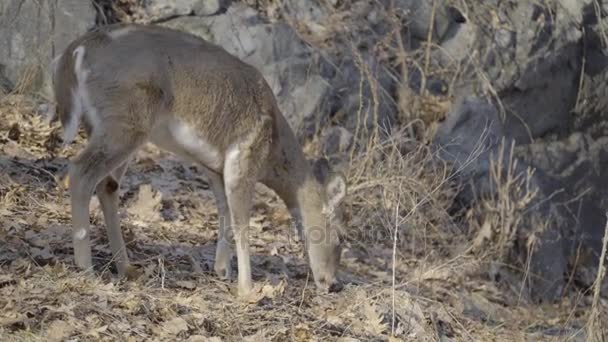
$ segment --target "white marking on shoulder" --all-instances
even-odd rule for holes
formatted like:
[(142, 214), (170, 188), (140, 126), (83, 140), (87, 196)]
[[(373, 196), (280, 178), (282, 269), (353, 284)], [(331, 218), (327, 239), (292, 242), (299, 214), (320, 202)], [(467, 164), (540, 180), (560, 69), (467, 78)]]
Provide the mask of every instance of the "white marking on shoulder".
[(87, 81), (90, 71), (83, 66), (83, 62), (85, 53), (85, 47), (81, 45), (74, 49), (72, 55), (75, 59), (74, 64), (74, 72), (76, 76), (77, 83), (75, 89), (72, 90), (72, 110), (69, 123), (64, 129), (64, 139), (65, 143), (71, 142), (75, 137), (77, 133), (83, 113), (86, 115), (87, 121), (94, 130), (99, 121), (97, 110), (92, 104), (90, 97), (89, 89), (87, 87)]
[(73, 238), (78, 241), (83, 240), (87, 237), (87, 229), (83, 228), (78, 228), (80, 229), (75, 230), (73, 234)]
[(126, 26), (128, 27), (125, 27), (113, 30), (108, 32), (109, 37), (112, 39), (117, 39), (125, 36), (129, 34), (134, 31), (135, 31), (135, 28), (130, 26)]
[(216, 171), (221, 170), (223, 163), (223, 159), (217, 148), (198, 134), (195, 129), (188, 124), (180, 120), (174, 119), (169, 124), (169, 129), (172, 137), (175, 143), (187, 152), (199, 162), (211, 169)]

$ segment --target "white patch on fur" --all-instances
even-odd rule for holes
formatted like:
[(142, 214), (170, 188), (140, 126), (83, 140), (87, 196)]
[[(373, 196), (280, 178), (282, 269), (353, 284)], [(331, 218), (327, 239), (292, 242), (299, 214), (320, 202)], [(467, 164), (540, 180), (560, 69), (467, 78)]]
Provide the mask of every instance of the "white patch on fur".
[(333, 211), (344, 198), (346, 195), (346, 183), (344, 178), (340, 175), (335, 175), (330, 179), (326, 185), (326, 191), (328, 198), (328, 206), (330, 211)]
[(68, 125), (64, 129), (64, 139), (65, 143), (70, 143), (75, 137), (77, 133), (83, 113), (85, 114), (88, 122), (93, 128), (97, 126), (99, 120), (96, 108), (92, 105), (89, 92), (86, 84), (90, 71), (83, 66), (83, 62), (85, 51), (85, 47), (81, 45), (74, 49), (73, 54), (74, 62), (75, 66), (74, 70), (76, 77), (76, 86), (72, 91), (72, 111), (70, 114), (70, 119)]
[(84, 240), (87, 236), (87, 229), (83, 228), (81, 228), (74, 231), (73, 236), (74, 239), (78, 241)]
[(171, 119), (170, 121), (159, 124), (153, 131), (151, 137), (151, 141), (159, 147), (174, 153), (182, 157), (200, 164), (216, 172), (221, 171), (224, 161), (217, 148), (200, 136), (195, 129), (188, 124), (177, 119)]
[(239, 165), (240, 151), (237, 143), (230, 148), (226, 154), (226, 159), (224, 167), (224, 181), (228, 189), (230, 184), (235, 184), (242, 175), (242, 171)]
[(109, 32), (108, 33), (111, 39), (117, 39), (125, 36), (135, 31), (135, 28), (133, 27), (124, 27), (122, 28), (113, 30)]

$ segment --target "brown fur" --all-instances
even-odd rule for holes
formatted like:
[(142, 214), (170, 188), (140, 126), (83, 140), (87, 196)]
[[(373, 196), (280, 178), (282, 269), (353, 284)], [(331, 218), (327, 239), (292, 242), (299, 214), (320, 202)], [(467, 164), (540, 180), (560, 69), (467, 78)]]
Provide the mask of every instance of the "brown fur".
[[(116, 189), (132, 153), (145, 142), (154, 138), (152, 132), (166, 132), (166, 124), (176, 119), (195, 129), (196, 135), (215, 148), (220, 156), (217, 165), (203, 163), (198, 150), (193, 151), (166, 140), (163, 147), (201, 164), (211, 180), (220, 213), (232, 222), (235, 233), (239, 263), (239, 290), (246, 292), (250, 286), (248, 242), (238, 240), (246, 231), (254, 183), (261, 181), (277, 192), (291, 210), (301, 217), (313, 274), (319, 287), (328, 287), (337, 282), (335, 275), (339, 258), (339, 241), (334, 227), (325, 225), (330, 216), (323, 214), (328, 202), (327, 181), (315, 177), (289, 125), (280, 112), (271, 89), (256, 69), (234, 57), (221, 48), (189, 34), (155, 26), (131, 25), (110, 25), (86, 34), (70, 44), (57, 62), (54, 83), (58, 113), (64, 127), (74, 120), (73, 95), (78, 87), (74, 50), (84, 46), (83, 67), (88, 73), (85, 85), (94, 113), (81, 116), (91, 140), (84, 151), (74, 160), (70, 175), (76, 261), (80, 267), (91, 267), (88, 237), (88, 203), (95, 186), (102, 205), (119, 271), (123, 273), (128, 262), (117, 216), (113, 212), (117, 206)], [(221, 275), (229, 275), (229, 264), (218, 259), (226, 257), (226, 250), (220, 251), (219, 243), (216, 270)], [(322, 241), (312, 241), (309, 236), (310, 227), (321, 227), (327, 238)], [(233, 165), (227, 165), (227, 155), (231, 149), (239, 151)], [(231, 235), (220, 226), (220, 239)], [(226, 168), (232, 172), (227, 179)], [(343, 185), (343, 180), (338, 179), (338, 185)]]

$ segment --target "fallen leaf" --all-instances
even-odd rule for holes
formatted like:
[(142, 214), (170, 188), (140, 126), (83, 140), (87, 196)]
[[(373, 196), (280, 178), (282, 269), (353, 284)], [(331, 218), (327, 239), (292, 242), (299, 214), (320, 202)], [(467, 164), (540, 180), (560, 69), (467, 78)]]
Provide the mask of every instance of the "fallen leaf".
[(308, 341), (306, 342), (313, 340), (313, 335), (309, 326), (303, 323), (299, 323), (295, 328), (293, 332), (293, 334), (295, 341)]
[(491, 226), (490, 220), (486, 219), (483, 224), (481, 228), (478, 232), (472, 244), (471, 249), (475, 252), (480, 251), (485, 244), (485, 242), (491, 240), (493, 235), (492, 224)]
[(48, 327), (46, 333), (46, 339), (49, 341), (62, 341), (69, 337), (74, 328), (66, 322), (60, 320), (56, 320), (51, 323)]
[(209, 342), (211, 341), (216, 342), (221, 342), (221, 339), (214, 337), (209, 338), (202, 335), (192, 335), (185, 341), (188, 342)]
[(162, 326), (163, 330), (168, 333), (174, 335), (176, 335), (184, 331), (188, 331), (188, 325), (186, 321), (182, 318), (180, 317), (176, 317), (172, 319), (163, 323)]
[(195, 282), (191, 281), (177, 281), (176, 284), (178, 286), (185, 289), (192, 290), (196, 289), (197, 286)]
[(266, 331), (264, 330), (259, 330), (253, 335), (251, 335), (244, 337), (243, 341), (246, 342), (263, 342), (268, 340), (268, 338), (266, 336)]
[(387, 327), (383, 320), (382, 315), (377, 312), (375, 305), (374, 305), (366, 301), (363, 307), (363, 312), (365, 316), (366, 320), (365, 325), (365, 330), (373, 334), (380, 335), (386, 331)]
[(3, 316), (0, 316), (0, 327), (5, 326), (9, 326), (14, 324), (23, 322), (27, 320), (27, 316), (23, 314), (13, 312), (9, 312)]
[(162, 197), (161, 193), (152, 189), (151, 185), (145, 184), (140, 187), (137, 199), (128, 209), (129, 213), (141, 219), (148, 221), (156, 221), (161, 220), (160, 211)]

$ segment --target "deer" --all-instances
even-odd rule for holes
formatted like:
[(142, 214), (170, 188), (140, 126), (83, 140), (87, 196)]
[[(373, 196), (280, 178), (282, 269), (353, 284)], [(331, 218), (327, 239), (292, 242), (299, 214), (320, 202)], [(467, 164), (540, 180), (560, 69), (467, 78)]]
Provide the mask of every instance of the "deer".
[(148, 142), (189, 162), (196, 164), (207, 179), (214, 196), (220, 221), (213, 270), (221, 279), (231, 279), (232, 244), (236, 248), (237, 268), (237, 294), (244, 297), (253, 289), (248, 234), (255, 184), (261, 183), (272, 189), (285, 204), (297, 226), (317, 289), (324, 292), (341, 290), (342, 285), (337, 275), (341, 252), (339, 232), (342, 225), (340, 206), (346, 194), (346, 181), (344, 175), (333, 170), (325, 158), (308, 161), (294, 132), (279, 108), (273, 92), (261, 73), (253, 66), (244, 62), (221, 47), (189, 33), (155, 25), (131, 24), (112, 24), (89, 31), (70, 43), (52, 63), (52, 81), (55, 98), (56, 111), (51, 121), (60, 120), (65, 144), (72, 142), (82, 125), (87, 139), (86, 146), (71, 160), (68, 173), (74, 258), (77, 269), (93, 271), (90, 235), (89, 203), (94, 194), (98, 197), (116, 270), (119, 276), (124, 276), (130, 265), (118, 215), (120, 182), (136, 151)]

